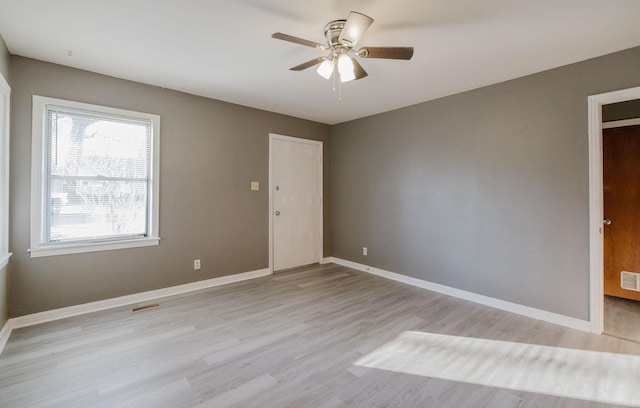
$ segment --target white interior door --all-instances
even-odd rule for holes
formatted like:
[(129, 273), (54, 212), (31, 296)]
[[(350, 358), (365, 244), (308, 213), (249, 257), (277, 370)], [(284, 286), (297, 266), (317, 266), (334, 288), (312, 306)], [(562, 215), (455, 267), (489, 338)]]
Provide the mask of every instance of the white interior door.
[(320, 142), (275, 135), (271, 135), (271, 165), (272, 171), (271, 182), (272, 252), (273, 270), (276, 271), (319, 262), (322, 257), (322, 143)]

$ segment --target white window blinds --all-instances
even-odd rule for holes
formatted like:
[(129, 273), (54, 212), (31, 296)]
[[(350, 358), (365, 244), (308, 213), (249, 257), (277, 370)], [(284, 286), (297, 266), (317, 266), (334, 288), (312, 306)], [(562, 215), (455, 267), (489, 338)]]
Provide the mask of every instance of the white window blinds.
[(55, 242), (72, 240), (138, 236), (147, 236), (147, 209), (149, 186), (150, 143), (150, 123), (59, 109), (54, 107), (47, 109), (46, 130), (45, 189), (43, 211), (42, 242)]

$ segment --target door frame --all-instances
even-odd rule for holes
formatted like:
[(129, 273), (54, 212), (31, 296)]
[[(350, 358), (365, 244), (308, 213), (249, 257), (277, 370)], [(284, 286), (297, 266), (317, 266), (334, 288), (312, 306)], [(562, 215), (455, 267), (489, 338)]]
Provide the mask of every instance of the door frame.
[(590, 264), (590, 319), (591, 331), (598, 334), (602, 334), (604, 327), (604, 277), (604, 244), (603, 227), (604, 211), (603, 188), (602, 117), (602, 105), (640, 99), (640, 87), (626, 89), (588, 96), (588, 126), (589, 148), (589, 204)]
[(274, 203), (274, 196), (273, 191), (274, 185), (274, 159), (273, 161), (274, 150), (273, 146), (275, 140), (279, 140), (298, 143), (303, 143), (320, 147), (320, 168), (318, 169), (320, 190), (321, 210), (319, 216), (319, 224), (321, 253), (319, 257), (323, 258), (324, 226), (323, 218), (324, 214), (324, 195), (323, 173), (324, 169), (323, 152), (323, 142), (319, 141), (295, 137), (272, 133), (269, 133), (269, 180), (268, 184), (269, 190), (269, 265), (269, 269), (272, 275), (274, 272), (273, 258), (274, 244), (273, 239), (274, 227), (273, 223)]

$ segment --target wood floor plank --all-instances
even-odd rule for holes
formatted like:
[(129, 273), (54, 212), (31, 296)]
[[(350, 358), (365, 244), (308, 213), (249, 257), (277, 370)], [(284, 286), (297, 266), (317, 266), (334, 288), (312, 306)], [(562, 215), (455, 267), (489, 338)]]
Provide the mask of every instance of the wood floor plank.
[[(161, 307), (134, 314), (124, 307), (14, 330), (0, 359), (0, 406), (13, 408), (160, 407), (258, 407), (262, 408), (373, 407), (476, 407), (517, 408), (640, 406), (640, 395), (619, 371), (619, 367), (637, 367), (640, 362), (640, 344), (611, 337), (584, 333), (416, 288), (333, 264), (308, 266), (267, 277), (157, 300)], [(531, 367), (535, 367), (541, 383), (530, 385)], [(427, 367), (436, 364), (446, 364), (441, 372), (428, 372)], [(396, 364), (388, 365), (391, 353), (398, 353)], [(581, 384), (585, 384), (584, 397), (575, 394)], [(492, 347), (500, 347), (500, 353), (484, 353)], [(441, 343), (433, 343), (434, 338), (446, 339)], [(389, 350), (385, 359), (379, 350)]]
[(625, 299), (609, 296), (604, 296), (604, 332), (613, 336), (638, 342), (640, 342), (640, 301)]
[(249, 380), (229, 390), (219, 394), (199, 405), (198, 408), (223, 408), (237, 406), (248, 400), (255, 400), (261, 393), (278, 384), (276, 380), (269, 374), (264, 374), (260, 376)]

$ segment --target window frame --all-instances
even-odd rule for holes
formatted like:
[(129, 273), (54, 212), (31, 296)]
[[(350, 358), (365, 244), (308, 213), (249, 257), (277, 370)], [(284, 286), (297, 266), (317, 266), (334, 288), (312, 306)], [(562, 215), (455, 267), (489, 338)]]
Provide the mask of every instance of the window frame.
[(9, 250), (8, 236), (9, 234), (9, 188), (10, 130), (10, 99), (11, 89), (9, 85), (2, 74), (0, 74), (0, 97), (1, 101), (0, 108), (0, 114), (2, 117), (0, 132), (0, 153), (3, 156), (0, 161), (2, 165), (0, 169), (0, 269), (5, 268), (12, 254)]
[[(158, 245), (160, 240), (159, 230), (159, 160), (160, 116), (153, 114), (72, 101), (33, 95), (32, 128), (31, 215), (31, 244), (29, 250), (31, 257), (40, 257), (130, 248)], [(80, 239), (75, 241), (55, 242), (41, 242), (41, 226), (44, 221), (43, 214), (46, 162), (46, 120), (49, 107), (76, 112), (83, 111), (89, 114), (142, 121), (149, 121), (151, 128), (151, 158), (149, 180), (149, 191), (147, 213), (148, 236), (139, 238), (116, 238)]]

